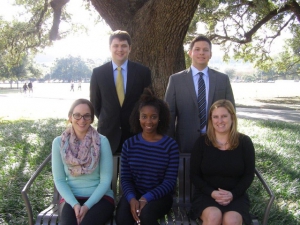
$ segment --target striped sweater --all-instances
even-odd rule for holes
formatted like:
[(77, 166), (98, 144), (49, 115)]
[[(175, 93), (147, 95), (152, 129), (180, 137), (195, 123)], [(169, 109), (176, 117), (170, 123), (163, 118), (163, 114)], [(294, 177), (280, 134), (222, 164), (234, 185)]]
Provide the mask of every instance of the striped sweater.
[(148, 142), (143, 139), (141, 133), (128, 139), (124, 142), (121, 157), (121, 182), (123, 193), (129, 203), (132, 198), (136, 198), (136, 192), (141, 193), (148, 203), (153, 200), (158, 199), (170, 193), (172, 193), (176, 184), (177, 178), (179, 159), (179, 151), (177, 143), (173, 139), (166, 135), (160, 140), (156, 142)]

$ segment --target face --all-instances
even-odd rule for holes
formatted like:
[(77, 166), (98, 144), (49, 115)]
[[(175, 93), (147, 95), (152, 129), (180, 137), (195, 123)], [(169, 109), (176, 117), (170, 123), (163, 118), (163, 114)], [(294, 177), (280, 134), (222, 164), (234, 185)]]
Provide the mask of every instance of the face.
[(208, 63), (211, 58), (212, 54), (209, 43), (205, 41), (197, 41), (199, 42), (195, 42), (193, 48), (188, 51), (189, 55), (192, 60), (192, 65), (196, 67), (197, 69), (201, 70), (207, 67)]
[(230, 114), (227, 109), (223, 107), (219, 107), (219, 108), (214, 109), (212, 113), (212, 122), (214, 129), (216, 133), (228, 133), (230, 130), (232, 123), (232, 119)]
[(157, 131), (158, 124), (159, 120), (159, 116), (158, 112), (156, 108), (152, 106), (145, 106), (141, 108), (140, 113), (140, 124), (143, 130), (143, 132), (148, 133), (156, 133)]
[(110, 48), (111, 53), (113, 62), (120, 66), (128, 59), (129, 54), (131, 50), (131, 48), (126, 40), (121, 41), (120, 39), (116, 38), (114, 38), (111, 43)]
[[(89, 106), (86, 104), (80, 104), (75, 107), (71, 116), (70, 118), (69, 116), (69, 120), (72, 124), (74, 130), (77, 136), (78, 137), (86, 134), (89, 127), (92, 122), (91, 116), (88, 119), (88, 114), (89, 115), (91, 115), (91, 113)], [(75, 119), (73, 115), (75, 114), (75, 116), (82, 117), (79, 119)], [(81, 116), (83, 116), (87, 117), (85, 120), (83, 117)]]

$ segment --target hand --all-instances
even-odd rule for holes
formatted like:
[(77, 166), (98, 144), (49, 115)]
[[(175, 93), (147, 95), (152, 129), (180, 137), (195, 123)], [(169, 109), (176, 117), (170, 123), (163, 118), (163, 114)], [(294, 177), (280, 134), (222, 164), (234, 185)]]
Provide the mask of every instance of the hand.
[(80, 211), (81, 207), (80, 204), (76, 204), (73, 208), (75, 212), (76, 220), (77, 218), (77, 225), (79, 225), (81, 221), (80, 218)]
[(139, 224), (140, 222), (140, 220), (138, 216), (139, 216), (140, 212), (139, 201), (134, 198), (133, 197), (130, 201), (130, 206), (132, 215), (135, 221)]
[(79, 216), (80, 214), (80, 223), (81, 223), (84, 217), (89, 209), (86, 205), (82, 205), (84, 206), (81, 206)]
[(142, 196), (139, 200), (139, 210), (140, 208), (138, 215), (139, 217), (140, 215), (140, 214), (145, 205), (148, 203), (146, 199), (143, 197)]
[(218, 191), (213, 191), (211, 195), (216, 201), (217, 202), (221, 205), (225, 206), (229, 204), (232, 201), (233, 197), (231, 192), (224, 190), (219, 188)]

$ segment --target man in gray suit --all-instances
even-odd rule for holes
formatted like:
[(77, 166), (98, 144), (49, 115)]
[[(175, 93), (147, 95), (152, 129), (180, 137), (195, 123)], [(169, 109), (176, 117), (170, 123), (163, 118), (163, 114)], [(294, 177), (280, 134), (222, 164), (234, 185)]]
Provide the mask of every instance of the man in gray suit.
[[(143, 92), (144, 88), (151, 85), (151, 74), (150, 69), (140, 64), (127, 60), (131, 49), (131, 36), (125, 31), (118, 30), (113, 32), (109, 39), (110, 50), (113, 60), (99, 67), (94, 68), (90, 83), (90, 98), (95, 110), (95, 114), (98, 119), (98, 125), (97, 129), (99, 133), (107, 137), (110, 143), (111, 147), (113, 153), (120, 152), (124, 141), (134, 135), (131, 132), (129, 122), (129, 118), (135, 104), (138, 100)], [(118, 93), (121, 86), (122, 96)], [(121, 85), (119, 79), (121, 79)]]
[(207, 116), (210, 106), (216, 101), (220, 99), (226, 99), (231, 101), (235, 105), (234, 98), (229, 78), (228, 76), (224, 74), (209, 68), (208, 63), (212, 55), (212, 45), (210, 40), (204, 36), (197, 36), (190, 44), (189, 51), (188, 53), (192, 61), (191, 67), (185, 70), (170, 76), (165, 96), (165, 101), (169, 104), (171, 115), (171, 122), (168, 134), (177, 141), (181, 152), (191, 152), (196, 139), (201, 135), (206, 133), (207, 120)]

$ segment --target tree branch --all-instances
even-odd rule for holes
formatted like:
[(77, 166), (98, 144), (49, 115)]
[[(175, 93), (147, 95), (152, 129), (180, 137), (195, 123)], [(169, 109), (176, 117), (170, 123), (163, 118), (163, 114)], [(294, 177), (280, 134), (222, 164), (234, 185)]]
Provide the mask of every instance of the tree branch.
[(52, 27), (50, 31), (50, 40), (54, 40), (58, 39), (59, 35), (58, 34), (59, 27), (61, 14), (63, 6), (69, 2), (69, 0), (52, 0), (50, 3), (51, 7), (52, 7), (54, 12), (53, 19), (53, 23)]

